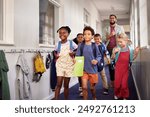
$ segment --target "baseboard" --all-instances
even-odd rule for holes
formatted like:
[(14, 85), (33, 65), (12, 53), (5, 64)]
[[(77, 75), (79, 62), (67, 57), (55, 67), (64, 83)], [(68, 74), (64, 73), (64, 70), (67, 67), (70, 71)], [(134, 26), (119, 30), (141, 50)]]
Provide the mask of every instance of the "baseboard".
[(135, 79), (135, 76), (134, 76), (132, 68), (131, 67), (131, 71), (133, 79), (137, 93), (139, 101), (140, 99), (141, 101), (141, 97), (137, 86)]
[[(43, 98), (43, 100), (50, 100), (54, 98), (54, 94), (56, 93), (52, 92), (48, 97)], [(69, 84), (69, 88), (70, 88), (77, 84), (79, 82), (72, 82)], [(61, 88), (60, 94), (64, 92), (64, 88)]]

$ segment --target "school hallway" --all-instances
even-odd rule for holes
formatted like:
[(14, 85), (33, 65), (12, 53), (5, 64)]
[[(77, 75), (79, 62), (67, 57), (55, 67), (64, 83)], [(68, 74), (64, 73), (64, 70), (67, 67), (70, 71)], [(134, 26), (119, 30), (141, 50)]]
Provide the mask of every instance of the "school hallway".
[[(0, 51), (4, 52), (8, 66), (7, 73), (8, 83), (9, 87), (10, 100), (17, 100), (21, 99), (24, 100), (27, 98), (22, 98), (18, 97), (18, 91), (22, 91), (23, 94), (23, 89), (20, 90), (17, 86), (20, 86), (16, 83), (21, 80), (18, 77), (18, 71), (17, 66), (25, 67), (25, 73), (27, 69), (28, 76), (27, 83), (30, 83), (31, 98), (27, 99), (37, 100), (52, 100), (54, 97), (54, 92), (51, 87), (51, 83), (55, 85), (56, 81), (56, 77), (52, 78), (50, 74), (56, 70), (51, 69), (50, 63), (47, 68), (48, 55), (53, 58), (52, 52), (59, 40), (59, 33), (56, 31), (62, 26), (68, 26), (72, 29), (68, 39), (71, 40), (75, 39), (78, 33), (82, 33), (85, 26), (90, 26), (94, 29), (95, 33), (99, 33), (103, 37), (105, 27), (110, 25), (109, 16), (111, 14), (115, 14), (117, 17), (117, 24), (123, 27), (125, 32), (131, 40), (134, 48), (138, 46), (141, 48), (137, 58), (132, 64), (129, 77), (129, 83), (128, 81), (130, 95), (128, 100), (150, 100), (150, 0), (0, 0)], [(46, 68), (38, 82), (32, 79), (35, 77), (34, 60), (35, 56), (39, 51), (42, 57), (43, 63)], [(79, 94), (79, 86), (77, 78), (73, 77), (70, 82), (69, 87), (69, 100), (82, 100), (82, 98)], [(96, 86), (96, 90), (97, 100), (114, 100), (114, 89), (109, 87), (109, 95), (103, 95), (103, 91), (102, 82), (99, 75), (99, 81)], [(110, 79), (108, 67), (106, 67), (106, 72), (109, 85), (110, 83)], [(2, 99), (2, 88), (1, 77), (0, 80), (0, 99)], [(61, 90), (60, 99), (64, 101), (63, 87)], [(88, 99), (91, 100), (92, 98), (90, 90)], [(23, 58), (19, 59), (23, 54)]]
[[(96, 86), (96, 92), (97, 100), (114, 100), (114, 88), (109, 87), (109, 93), (108, 95), (104, 95), (103, 93), (103, 89), (101, 77), (99, 75), (99, 81), (97, 85)], [(129, 88), (129, 92), (131, 92), (129, 97), (128, 100), (138, 100), (138, 98), (136, 90), (133, 79), (132, 74), (131, 72), (130, 72), (128, 84)], [(83, 97), (78, 94), (80, 94), (79, 89), (79, 84), (77, 84), (75, 85), (69, 89), (69, 98), (67, 99), (72, 100), (83, 100)], [(108, 80), (108, 83), (110, 83), (109, 72), (108, 66), (105, 67)], [(88, 96), (89, 94), (88, 99), (91, 100), (92, 100), (92, 97), (90, 89), (88, 87)], [(60, 96), (60, 100), (64, 100), (64, 94), (63, 92)]]

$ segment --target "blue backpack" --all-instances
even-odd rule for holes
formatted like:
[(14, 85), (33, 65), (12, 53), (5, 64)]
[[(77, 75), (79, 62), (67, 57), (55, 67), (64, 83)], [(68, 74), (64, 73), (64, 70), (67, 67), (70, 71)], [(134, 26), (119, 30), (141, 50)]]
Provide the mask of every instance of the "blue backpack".
[[(104, 60), (102, 56), (100, 62), (99, 60), (97, 65), (98, 69), (98, 72), (101, 72), (103, 70), (104, 66)], [(94, 57), (96, 58), (97, 57), (96, 54), (96, 44), (94, 43), (92, 43), (92, 48)], [(83, 51), (85, 43), (86, 42), (82, 42), (80, 47), (81, 57), (83, 55)], [(101, 55), (103, 56), (102, 52), (102, 50), (100, 50)]]
[(102, 57), (101, 56), (100, 64), (101, 62), (101, 67), (98, 68), (98, 70), (99, 72), (103, 70), (104, 66), (104, 60), (105, 48), (103, 44), (99, 45), (98, 47)]

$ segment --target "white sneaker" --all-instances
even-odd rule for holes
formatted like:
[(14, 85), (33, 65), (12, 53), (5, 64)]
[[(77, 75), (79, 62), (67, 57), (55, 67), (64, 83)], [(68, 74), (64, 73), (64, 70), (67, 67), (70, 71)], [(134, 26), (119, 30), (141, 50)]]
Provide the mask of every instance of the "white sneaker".
[(83, 96), (83, 92), (82, 91), (79, 95), (82, 97)]
[(82, 87), (79, 87), (79, 91), (82, 91)]
[(118, 100), (118, 97), (116, 96), (113, 97), (115, 98), (113, 99)]

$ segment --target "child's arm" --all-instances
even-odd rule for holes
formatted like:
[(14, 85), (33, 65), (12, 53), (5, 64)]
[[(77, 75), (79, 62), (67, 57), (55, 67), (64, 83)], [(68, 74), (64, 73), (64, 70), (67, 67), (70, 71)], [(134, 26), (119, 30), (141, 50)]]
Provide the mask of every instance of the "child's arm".
[(78, 46), (77, 44), (76, 44), (72, 41), (73, 50), (70, 51), (69, 54), (73, 59), (75, 57)]
[(102, 55), (101, 55), (97, 45), (96, 46), (96, 57), (97, 55), (96, 59), (94, 59), (91, 61), (93, 65), (96, 65), (98, 62), (99, 61), (101, 60)]
[(140, 48), (141, 47), (137, 47), (134, 49), (134, 53), (133, 60), (135, 60), (138, 55)]

